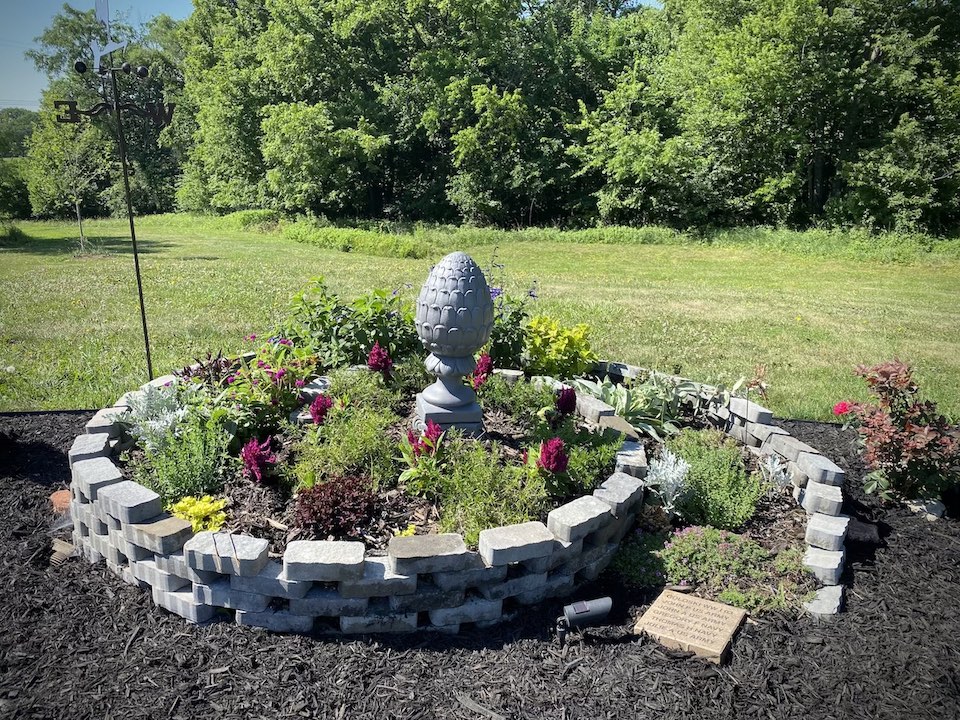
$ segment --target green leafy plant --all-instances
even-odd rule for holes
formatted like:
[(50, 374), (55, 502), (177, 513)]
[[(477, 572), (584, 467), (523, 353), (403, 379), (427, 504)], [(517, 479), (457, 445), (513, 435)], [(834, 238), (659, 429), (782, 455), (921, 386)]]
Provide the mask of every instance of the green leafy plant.
[(201, 497), (189, 496), (184, 497), (169, 507), (170, 512), (177, 517), (191, 522), (194, 532), (208, 531), (217, 532), (226, 522), (227, 516), (223, 511), (227, 504), (227, 499), (215, 499), (208, 494)]
[(399, 476), (399, 482), (404, 485), (408, 491), (418, 495), (435, 499), (440, 495), (442, 489), (444, 466), (443, 442), (445, 434), (439, 425), (430, 420), (422, 433), (416, 434), (410, 429), (400, 443), (401, 455), (408, 468)]
[(147, 385), (143, 390), (132, 394), (129, 403), (129, 409), (118, 415), (118, 421), (141, 446), (148, 449), (157, 450), (161, 445), (174, 436), (177, 427), (188, 414), (188, 410), (176, 384), (162, 386)]
[(497, 410), (509, 415), (523, 427), (531, 430), (538, 421), (538, 414), (544, 407), (552, 407), (554, 400), (554, 392), (546, 385), (520, 380), (511, 384), (498, 375), (494, 375), (480, 387), (478, 395), (485, 409)]
[(689, 464), (686, 487), (676, 504), (678, 514), (692, 524), (705, 524), (728, 530), (738, 529), (754, 514), (757, 504), (765, 489), (762, 480), (755, 475), (747, 473), (739, 447), (718, 431), (686, 429), (666, 442), (666, 446)]
[(538, 315), (530, 320), (527, 329), (527, 341), (524, 351), (524, 369), (534, 375), (545, 375), (563, 379), (570, 379), (583, 374), (593, 366), (597, 360), (597, 355), (593, 352), (588, 338), (589, 328), (586, 324), (581, 323), (569, 328), (561, 326), (556, 320), (544, 315)]
[(638, 431), (660, 440), (662, 435), (675, 434), (680, 429), (678, 424), (683, 412), (683, 407), (690, 397), (700, 392), (700, 387), (693, 383), (685, 381), (677, 381), (656, 373), (651, 373), (642, 381), (615, 383), (607, 376), (600, 382), (580, 378), (574, 379), (572, 384), (578, 390), (596, 397), (609, 405)]
[(659, 553), (663, 548), (668, 536), (666, 532), (647, 532), (638, 528), (620, 546), (610, 566), (612, 572), (630, 589), (639, 590), (663, 586), (666, 578), (663, 561)]

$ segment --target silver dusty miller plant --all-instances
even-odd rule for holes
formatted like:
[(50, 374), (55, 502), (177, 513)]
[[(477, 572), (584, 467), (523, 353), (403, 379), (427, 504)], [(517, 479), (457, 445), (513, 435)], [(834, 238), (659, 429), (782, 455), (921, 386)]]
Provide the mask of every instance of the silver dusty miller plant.
[(127, 427), (131, 436), (146, 449), (156, 451), (164, 441), (175, 433), (177, 425), (183, 421), (189, 411), (178, 398), (177, 387), (173, 385), (158, 387), (147, 385), (142, 392), (134, 394), (130, 401), (130, 409), (118, 416), (118, 420)]
[(787, 465), (777, 456), (773, 454), (768, 454), (763, 456), (759, 464), (759, 468), (764, 479), (772, 488), (780, 489), (790, 484), (791, 480)]
[(662, 508), (667, 515), (672, 517), (677, 514), (676, 506), (682, 496), (686, 486), (686, 480), (690, 467), (687, 462), (667, 448), (663, 448), (659, 458), (652, 459), (649, 465), (646, 482), (648, 486), (651, 486), (660, 498)]

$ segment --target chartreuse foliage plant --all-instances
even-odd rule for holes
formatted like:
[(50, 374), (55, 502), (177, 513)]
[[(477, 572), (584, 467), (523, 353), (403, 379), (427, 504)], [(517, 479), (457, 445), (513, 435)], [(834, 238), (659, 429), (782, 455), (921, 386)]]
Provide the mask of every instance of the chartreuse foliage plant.
[(227, 505), (227, 499), (216, 499), (209, 495), (205, 495), (201, 497), (187, 496), (169, 506), (169, 510), (174, 516), (191, 522), (194, 532), (208, 531), (217, 532), (226, 522), (227, 516), (224, 510)]
[(531, 319), (527, 327), (527, 337), (524, 352), (524, 369), (533, 375), (546, 375), (562, 379), (571, 379), (588, 371), (598, 359), (589, 342), (589, 326), (583, 322), (570, 327), (564, 327), (557, 321), (545, 315), (538, 315)]
[(684, 490), (674, 502), (676, 511), (686, 522), (697, 525), (707, 525), (728, 530), (738, 529), (755, 513), (757, 504), (765, 489), (761, 478), (747, 472), (739, 446), (718, 431), (686, 429), (667, 441), (666, 447), (689, 464)]

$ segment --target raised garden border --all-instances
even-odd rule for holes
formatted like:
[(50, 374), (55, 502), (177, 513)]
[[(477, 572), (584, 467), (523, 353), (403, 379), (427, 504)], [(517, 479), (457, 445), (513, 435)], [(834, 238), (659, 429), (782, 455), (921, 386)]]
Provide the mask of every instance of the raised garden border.
[[(362, 543), (347, 541), (291, 541), (280, 563), (268, 557), (268, 541), (241, 534), (193, 532), (189, 523), (163, 512), (158, 494), (122, 476), (111, 456), (122, 432), (115, 417), (129, 406), (130, 392), (110, 407), (97, 412), (70, 449), (73, 542), (91, 564), (105, 560), (108, 568), (130, 584), (151, 591), (154, 603), (196, 624), (232, 611), (236, 623), (281, 632), (338, 631), (345, 634), (429, 630), (456, 634), (465, 623), (485, 626), (505, 620), (513, 608), (571, 594), (578, 585), (595, 580), (611, 561), (645, 499), (646, 456), (641, 443), (627, 439), (617, 456), (616, 471), (595, 491), (549, 512), (547, 523), (529, 522), (484, 530), (480, 533), (478, 551), (468, 551), (461, 535), (451, 534), (391, 538), (385, 557), (366, 554)], [(815, 450), (772, 424), (772, 412), (756, 404), (735, 397), (727, 407), (712, 406), (707, 413), (714, 424), (758, 454), (774, 453), (787, 463), (797, 498), (809, 514), (804, 564), (826, 585), (806, 608), (816, 616), (838, 613), (842, 602), (843, 543), (849, 519), (841, 515), (843, 471)], [(613, 408), (592, 397), (578, 394), (577, 411), (588, 423), (624, 429)], [(624, 378), (635, 377), (645, 370), (620, 363), (601, 362), (596, 372)], [(145, 385), (161, 386), (177, 380), (166, 375)]]

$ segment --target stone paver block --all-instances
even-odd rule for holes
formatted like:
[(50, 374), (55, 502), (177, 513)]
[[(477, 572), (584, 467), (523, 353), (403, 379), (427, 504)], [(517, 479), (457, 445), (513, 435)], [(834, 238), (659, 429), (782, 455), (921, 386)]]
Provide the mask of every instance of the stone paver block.
[(321, 376), (306, 384), (300, 391), (300, 397), (307, 406), (320, 394), (328, 391), (331, 386), (330, 378), (326, 376)]
[(158, 568), (155, 560), (149, 559), (131, 563), (130, 567), (134, 577), (152, 587), (156, 587), (166, 592), (176, 591), (191, 584), (190, 580), (163, 571)]
[(386, 633), (406, 633), (415, 631), (417, 627), (417, 613), (408, 613), (404, 614), (371, 616), (340, 616), (340, 631), (347, 634)]
[(126, 563), (126, 556), (122, 554), (118, 548), (111, 544), (109, 535), (91, 532), (89, 539), (91, 546), (95, 551), (109, 562), (115, 565), (121, 565)]
[(626, 473), (616, 472), (610, 476), (593, 492), (593, 496), (608, 504), (614, 515), (620, 516), (629, 513), (642, 503), (644, 496), (645, 486), (642, 480)]
[(838, 585), (844, 568), (845, 553), (841, 551), (830, 551), (809, 546), (803, 558), (803, 565), (807, 568), (825, 585)]
[(192, 524), (188, 521), (174, 516), (167, 513), (163, 513), (139, 523), (131, 523), (123, 526), (124, 535), (130, 542), (148, 549), (157, 554), (166, 555), (181, 550), (185, 542), (193, 536)]
[(343, 580), (361, 580), (364, 572), (364, 546), (362, 542), (344, 541), (294, 541), (288, 544), (283, 560), (284, 573), (287, 578), (293, 580), (305, 580), (325, 582), (335, 582)]
[(464, 590), (445, 590), (431, 583), (421, 581), (418, 585), (417, 590), (414, 594), (400, 595), (393, 595), (389, 597), (389, 614), (418, 612), (459, 606), (464, 600)]
[(640, 435), (634, 427), (627, 421), (623, 418), (617, 415), (601, 416), (598, 423), (600, 428), (605, 431), (622, 434), (626, 440), (633, 441), (640, 441)]
[(574, 574), (567, 571), (549, 575), (546, 581), (541, 587), (528, 592), (517, 595), (515, 600), (523, 605), (530, 605), (539, 603), (550, 598), (566, 596), (572, 592), (575, 586)]
[(522, 575), (497, 583), (492, 583), (478, 588), (480, 593), (486, 600), (498, 600), (540, 590), (546, 586), (548, 576), (546, 572), (541, 573), (533, 573)]
[(817, 450), (789, 435), (777, 434), (771, 434), (767, 439), (765, 444), (766, 448), (780, 454), (784, 459), (795, 462), (801, 452), (805, 452), (817, 454)]
[(286, 610), (268, 610), (261, 612), (251, 612), (238, 610), (236, 614), (236, 621), (238, 625), (262, 628), (272, 632), (285, 633), (309, 633), (314, 625), (313, 617), (307, 616), (295, 615)]
[(502, 600), (487, 600), (480, 597), (469, 597), (460, 607), (434, 610), (429, 612), (430, 622), (434, 625), (442, 626), (470, 622), (478, 622), (490, 620), (498, 620), (502, 613)]
[(154, 586), (152, 593), (154, 603), (183, 618), (189, 622), (197, 624), (206, 622), (212, 619), (216, 612), (214, 607), (197, 603), (194, 598), (192, 590), (185, 590), (166, 592)]
[(77, 436), (68, 452), (68, 457), (69, 465), (71, 469), (76, 461), (100, 457), (107, 457), (110, 453), (110, 437), (108, 433), (95, 433), (93, 434), (84, 434)]
[(591, 555), (590, 561), (582, 564), (576, 575), (576, 581), (593, 581), (603, 572), (613, 559), (619, 547), (617, 543), (608, 543), (607, 545), (598, 547), (599, 552), (595, 555)]
[(523, 370), (512, 369), (496, 368), (494, 370), (494, 374), (502, 377), (507, 384), (513, 385), (522, 380), (524, 376)]
[(762, 444), (766, 442), (770, 436), (775, 434), (784, 435), (789, 435), (788, 431), (779, 427), (767, 424), (750, 422), (748, 420), (746, 427), (747, 432), (755, 438)]
[(224, 578), (210, 585), (198, 584), (193, 585), (194, 598), (196, 602), (217, 607), (254, 612), (264, 612), (270, 604), (271, 596), (232, 590), (229, 578)]
[(840, 487), (818, 483), (811, 480), (807, 484), (804, 490), (801, 503), (808, 514), (819, 513), (834, 516), (840, 515), (843, 501), (842, 491)]
[(798, 467), (809, 479), (819, 483), (838, 486), (842, 487), (846, 473), (837, 465), (819, 453), (800, 452), (796, 461)]
[(611, 522), (590, 534), (585, 538), (585, 542), (592, 545), (604, 545), (611, 542), (618, 544), (634, 525), (636, 518), (635, 514), (618, 516)]
[(219, 533), (204, 531), (197, 534), (184, 544), (183, 552), (188, 566), (196, 570), (247, 576), (258, 575), (268, 561), (268, 541), (241, 534)]
[(98, 500), (101, 506), (110, 515), (118, 519), (122, 524), (133, 523), (139, 523), (157, 516), (162, 512), (162, 502), (160, 496), (155, 492), (135, 482), (129, 480), (125, 480), (105, 487), (98, 492)]
[(769, 424), (773, 418), (773, 412), (746, 398), (731, 397), (729, 407), (731, 413), (745, 420), (759, 424)]
[(762, 444), (754, 436), (748, 433), (744, 425), (736, 423), (728, 423), (725, 430), (727, 435), (738, 442), (749, 447), (758, 447)]
[(227, 576), (219, 573), (194, 569), (188, 565), (182, 551), (178, 551), (167, 555), (156, 554), (154, 561), (161, 571), (169, 573), (196, 583), (209, 585)]
[(149, 386), (152, 387), (157, 388), (169, 386), (178, 383), (178, 378), (172, 374), (169, 374), (155, 378), (142, 386), (141, 387), (142, 390)]
[(302, 599), (290, 599), (289, 609), (291, 613), (299, 615), (307, 615), (317, 617), (332, 617), (344, 615), (359, 615), (367, 612), (369, 602), (367, 598), (345, 598), (338, 593), (336, 589), (325, 587), (313, 587)]
[(594, 424), (598, 424), (601, 417), (615, 415), (615, 409), (597, 398), (586, 393), (576, 392), (576, 412), (589, 422)]
[(98, 457), (75, 462), (72, 468), (72, 478), (86, 498), (93, 502), (98, 499), (98, 493), (102, 488), (124, 481), (123, 476), (118, 468), (108, 457)]
[(543, 523), (534, 521), (483, 530), (479, 536), (479, 554), (487, 565), (504, 565), (549, 556), (553, 550), (554, 535)]
[(803, 603), (804, 609), (811, 615), (820, 620), (826, 620), (831, 618), (840, 612), (843, 606), (844, 592), (844, 587), (841, 585), (831, 585), (819, 589), (816, 593), (816, 597), (809, 601)]
[(416, 592), (418, 580), (416, 575), (404, 575), (391, 572), (389, 559), (385, 556), (369, 557), (364, 560), (362, 577), (358, 580), (340, 581), (338, 588), (341, 596), (345, 598), (364, 598), (397, 595), (406, 595)]
[(85, 429), (86, 434), (106, 434), (111, 439), (121, 436), (121, 427), (118, 421), (118, 417), (125, 411), (121, 408), (110, 407), (102, 409), (96, 412), (90, 421), (86, 422)]
[(566, 542), (558, 540), (554, 541), (553, 551), (548, 568), (551, 571), (577, 557), (583, 552), (584, 540), (580, 539), (572, 542)]
[(814, 513), (808, 520), (806, 535), (806, 541), (809, 545), (826, 550), (835, 551), (842, 550), (850, 518), (842, 515), (832, 516), (821, 513)]
[(648, 466), (646, 455), (643, 444), (638, 442), (625, 441), (622, 446), (620, 451), (616, 453), (616, 461), (615, 468), (617, 472), (621, 472), (638, 478), (642, 478), (646, 477)]
[(612, 361), (602, 361), (598, 363), (596, 372), (597, 376), (602, 377), (606, 375), (617, 375), (624, 379), (629, 378), (636, 378), (647, 372), (644, 369), (636, 366)]
[(232, 590), (247, 593), (254, 593), (274, 597), (293, 599), (303, 598), (314, 584), (310, 581), (290, 580), (285, 576), (283, 566), (277, 562), (269, 560), (259, 574), (252, 576), (230, 576), (230, 585)]
[(614, 519), (608, 504), (592, 496), (583, 496), (551, 511), (548, 515), (547, 528), (560, 540), (569, 542), (586, 537), (590, 533)]
[(124, 536), (121, 530), (109, 530), (110, 543), (114, 547), (130, 561), (139, 561), (151, 559), (155, 556), (151, 551), (129, 542)]
[(462, 537), (458, 534), (439, 534), (405, 537), (391, 537), (388, 548), (388, 555), (390, 559), (390, 570), (395, 573), (406, 575), (426, 573), (453, 572), (468, 569), (474, 565), (472, 554), (468, 553)]
[(794, 487), (805, 488), (809, 478), (800, 468), (794, 461), (788, 461), (786, 465), (787, 472)]
[(487, 566), (478, 555), (474, 555), (475, 560), (474, 566), (468, 569), (454, 572), (432, 573), (433, 582), (443, 590), (464, 590), (471, 587), (476, 587), (482, 584), (502, 581), (507, 577), (508, 565)]

